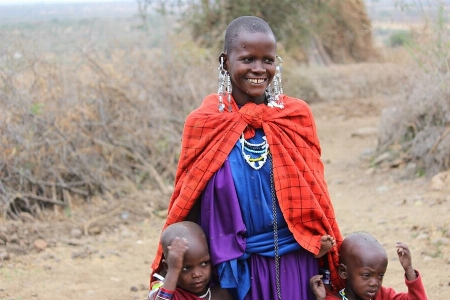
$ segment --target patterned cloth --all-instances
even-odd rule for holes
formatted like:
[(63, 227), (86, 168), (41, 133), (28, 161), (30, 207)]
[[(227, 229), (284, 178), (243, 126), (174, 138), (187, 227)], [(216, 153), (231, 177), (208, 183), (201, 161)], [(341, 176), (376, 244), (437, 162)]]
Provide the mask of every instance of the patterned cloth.
[[(263, 104), (248, 103), (239, 109), (233, 100), (232, 112), (225, 111), (221, 113), (217, 110), (218, 98), (217, 94), (211, 94), (205, 98), (201, 106), (189, 115), (185, 124), (182, 141), (182, 147), (175, 180), (175, 189), (169, 204), (168, 215), (164, 228), (173, 223), (184, 220), (212, 176), (222, 165), (233, 147), (244, 131), (246, 139), (254, 136), (254, 128), (263, 128), (272, 154), (275, 189), (281, 210), (290, 230), (299, 244), (305, 249), (314, 254), (319, 253), (321, 236), (328, 234), (335, 238), (338, 246), (332, 249), (326, 256), (330, 270), (332, 283), (338, 288), (343, 287), (336, 272), (338, 261), (337, 249), (343, 241), (339, 230), (324, 178), (324, 168), (320, 157), (321, 151), (312, 112), (304, 101), (283, 95), (284, 109), (270, 108)], [(162, 249), (160, 244), (152, 266), (153, 272), (158, 272), (161, 266)]]

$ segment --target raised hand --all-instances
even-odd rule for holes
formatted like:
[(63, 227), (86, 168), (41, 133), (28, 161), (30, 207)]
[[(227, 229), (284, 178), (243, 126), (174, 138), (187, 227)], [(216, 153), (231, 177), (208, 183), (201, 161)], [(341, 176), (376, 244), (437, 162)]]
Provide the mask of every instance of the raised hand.
[(408, 280), (413, 280), (417, 278), (417, 274), (412, 266), (412, 260), (410, 251), (407, 245), (401, 242), (397, 242), (396, 246), (397, 250), (397, 254), (400, 262), (402, 266), (405, 271), (405, 274)]
[(168, 247), (168, 254), (166, 260), (167, 265), (169, 270), (173, 268), (173, 269), (177, 270), (181, 270), (183, 266), (184, 255), (189, 248), (188, 245), (188, 241), (184, 238), (182, 238), (176, 237)]

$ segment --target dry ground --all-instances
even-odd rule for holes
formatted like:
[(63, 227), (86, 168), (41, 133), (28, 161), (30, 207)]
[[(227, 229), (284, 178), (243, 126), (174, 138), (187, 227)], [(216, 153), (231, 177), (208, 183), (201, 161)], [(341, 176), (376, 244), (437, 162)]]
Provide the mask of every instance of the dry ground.
[[(10, 221), (0, 220), (0, 237), (7, 241), (5, 245), (0, 245), (0, 299), (103, 299), (145, 299), (150, 267), (163, 219), (156, 214), (163, 206), (169, 196), (148, 191), (131, 196), (119, 206), (96, 198), (89, 205), (75, 206), (70, 217), (59, 212), (50, 212), (47, 221), (37, 220), (24, 216), (21, 221)], [(374, 97), (311, 104), (316, 120), (322, 145), (328, 184), (343, 235), (362, 230), (373, 234), (385, 247), (389, 256), (389, 267), (384, 284), (405, 291), (401, 268), (395, 253), (395, 241), (403, 241), (410, 246), (413, 257), (413, 264), (421, 273), (430, 299), (446, 299), (450, 293), (450, 225), (449, 221), (450, 205), (450, 193), (430, 191), (430, 181), (424, 178), (402, 179), (406, 167), (394, 169), (381, 167), (372, 168), (369, 158), (376, 145), (376, 133), (381, 109), (386, 105), (386, 98)], [(85, 229), (90, 235), (84, 235)]]

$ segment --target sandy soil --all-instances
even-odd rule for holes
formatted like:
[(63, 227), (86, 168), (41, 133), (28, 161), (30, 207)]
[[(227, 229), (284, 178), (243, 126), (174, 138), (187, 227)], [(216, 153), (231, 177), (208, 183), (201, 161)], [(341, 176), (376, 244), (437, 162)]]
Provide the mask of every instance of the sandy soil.
[[(150, 267), (163, 218), (158, 215), (168, 197), (149, 190), (133, 196), (119, 206), (97, 199), (88, 205), (74, 206), (69, 218), (67, 213), (49, 213), (49, 221), (41, 221), (24, 215), (20, 221), (0, 221), (0, 255), (0, 299), (145, 299)], [(326, 176), (340, 226), (344, 236), (355, 231), (367, 231), (381, 241), (389, 254), (389, 267), (384, 283), (401, 291), (407, 290), (403, 282), (402, 270), (395, 253), (395, 241), (402, 241), (410, 245), (414, 267), (420, 271), (430, 299), (446, 299), (450, 293), (450, 225), (449, 221), (450, 205), (449, 193), (431, 191), (429, 178), (403, 179), (406, 167), (390, 168), (382, 165), (372, 168), (373, 164), (368, 158), (376, 146), (376, 130), (383, 101), (371, 99), (325, 102), (310, 105), (316, 117), (326, 168)]]

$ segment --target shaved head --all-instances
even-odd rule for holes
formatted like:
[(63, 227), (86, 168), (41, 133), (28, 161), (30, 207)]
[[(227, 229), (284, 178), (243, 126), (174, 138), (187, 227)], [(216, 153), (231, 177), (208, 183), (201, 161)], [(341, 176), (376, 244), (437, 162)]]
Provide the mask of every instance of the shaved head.
[(202, 242), (206, 243), (206, 238), (205, 234), (203, 230), (199, 225), (194, 222), (188, 221), (182, 221), (170, 225), (164, 229), (161, 237), (161, 241), (163, 249), (164, 255), (167, 256), (168, 247), (176, 237), (183, 238), (189, 241), (196, 243)]
[(228, 26), (226, 30), (225, 36), (224, 47), (224, 53), (227, 53), (232, 50), (235, 44), (238, 39), (241, 32), (244, 31), (252, 33), (260, 33), (272, 35), (275, 41), (276, 40), (272, 30), (266, 21), (260, 18), (253, 16), (243, 16), (233, 20)]
[(378, 255), (387, 257), (386, 252), (382, 246), (374, 237), (367, 233), (361, 232), (357, 232), (351, 234), (345, 238), (339, 250), (340, 262), (344, 264), (348, 264), (353, 261), (359, 261), (364, 260), (366, 256)]

